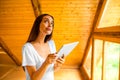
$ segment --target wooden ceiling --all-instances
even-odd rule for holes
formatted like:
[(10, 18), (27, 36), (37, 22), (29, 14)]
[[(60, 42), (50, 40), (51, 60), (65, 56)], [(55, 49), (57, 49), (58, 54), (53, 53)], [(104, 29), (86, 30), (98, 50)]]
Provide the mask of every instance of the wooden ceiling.
[[(102, 27), (114, 25), (120, 25), (120, 4), (119, 0), (105, 0), (107, 1), (101, 0), (50, 0), (39, 0), (40, 5), (40, 9), (41, 13), (48, 13), (54, 16), (55, 20), (55, 26), (54, 31), (53, 38), (55, 41), (57, 49), (58, 50), (63, 44), (71, 42), (78, 41), (80, 42), (78, 46), (73, 50), (69, 56), (68, 55), (66, 59), (65, 66), (71, 67), (69, 66), (78, 67), (80, 65), (85, 52), (86, 48), (88, 45), (90, 36), (93, 30), (94, 24), (96, 24), (97, 21), (101, 21), (100, 22), (97, 27)], [(12, 58), (18, 64), (16, 65), (21, 65), (22, 57), (22, 52), (21, 54), (22, 47), (26, 41), (30, 31), (33, 23), (35, 19), (35, 17), (33, 9), (31, 2), (31, 0), (17, 0), (19, 1), (13, 0), (0, 0), (0, 36), (1, 46), (0, 51), (3, 51), (5, 50), (1, 48), (7, 48), (4, 46), (7, 46), (8, 52), (8, 54), (10, 54)], [(2, 54), (4, 53), (0, 52), (0, 58)], [(0, 62), (0, 64), (5, 64), (1, 62)], [(102, 8), (99, 6), (103, 6)], [(102, 3), (105, 2), (105, 4)], [(3, 59), (6, 60), (6, 58)]]

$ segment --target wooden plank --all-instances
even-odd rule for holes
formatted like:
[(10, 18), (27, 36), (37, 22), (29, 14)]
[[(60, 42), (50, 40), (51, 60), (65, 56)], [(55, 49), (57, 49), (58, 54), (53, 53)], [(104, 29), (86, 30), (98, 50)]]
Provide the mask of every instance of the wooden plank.
[(120, 26), (111, 26), (109, 27), (101, 28), (95, 29), (94, 33), (95, 32), (120, 32)]
[(80, 71), (84, 79), (85, 80), (90, 80), (90, 76), (89, 76), (87, 71), (84, 65), (80, 67)]
[(1, 46), (0, 45), (0, 54), (6, 54), (6, 51), (5, 53)]
[(94, 53), (94, 49), (95, 51), (94, 46), (95, 46), (94, 43), (94, 38), (92, 36), (92, 50), (91, 63), (91, 80), (94, 80), (94, 67), (95, 69), (94, 65), (95, 67), (94, 60), (94, 55), (95, 57)]
[[(85, 48), (83, 59), (85, 60), (82, 60), (82, 64), (80, 65), (83, 65), (84, 64), (87, 57), (87, 55), (90, 49), (90, 45), (92, 45), (92, 38), (90, 38), (89, 43), (86, 44), (88, 45), (87, 48)], [(86, 54), (86, 55), (85, 56), (85, 54)]]
[(16, 64), (16, 65), (20, 66), (21, 64), (21, 63), (16, 57), (16, 55), (15, 57), (11, 51), (4, 42), (0, 36), (0, 45), (2, 48), (11, 58)]
[(119, 54), (119, 74), (118, 77), (119, 75), (119, 80), (120, 80), (120, 51)]
[(105, 41), (103, 41), (102, 48), (102, 77), (101, 75), (102, 78), (100, 79), (105, 80), (105, 53), (104, 55), (105, 50), (104, 52), (105, 44), (104, 45)]
[(106, 11), (106, 10), (108, 3), (109, 0), (101, 0), (100, 4), (101, 4), (99, 12), (98, 17), (94, 17), (97, 18), (95, 23), (94, 28), (95, 29), (98, 27), (101, 22)]
[(120, 33), (113, 33), (115, 34), (109, 33), (110, 34), (106, 33), (94, 33), (94, 38), (97, 39), (108, 41), (118, 43), (120, 43)]
[(15, 65), (7, 64), (6, 64), (0, 64), (0, 67), (13, 67), (14, 69)]

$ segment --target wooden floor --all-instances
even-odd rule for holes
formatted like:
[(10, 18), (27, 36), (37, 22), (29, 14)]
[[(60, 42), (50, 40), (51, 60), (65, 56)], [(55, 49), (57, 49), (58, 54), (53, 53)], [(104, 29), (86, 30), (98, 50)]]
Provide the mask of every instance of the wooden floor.
[(0, 79), (1, 80), (27, 80), (25, 78), (25, 74), (22, 67), (21, 67), (15, 66), (17, 67), (12, 68), (1, 78)]
[(83, 80), (79, 69), (62, 69), (57, 72), (55, 72), (55, 80)]
[[(83, 80), (81, 76), (80, 71), (79, 69), (62, 69), (57, 72), (55, 72), (55, 80)], [(1, 78), (0, 79), (1, 80), (27, 80), (25, 78), (25, 74), (22, 68), (23, 67), (15, 67), (9, 71), (10, 72), (6, 74)]]

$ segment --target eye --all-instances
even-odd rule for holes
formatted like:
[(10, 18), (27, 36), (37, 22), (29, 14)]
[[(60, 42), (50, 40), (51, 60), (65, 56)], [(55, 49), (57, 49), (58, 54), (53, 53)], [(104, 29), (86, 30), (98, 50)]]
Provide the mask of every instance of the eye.
[(55, 25), (53, 24), (55, 23), (51, 22), (52, 27)]
[(50, 21), (46, 20), (48, 19), (44, 20), (45, 23)]

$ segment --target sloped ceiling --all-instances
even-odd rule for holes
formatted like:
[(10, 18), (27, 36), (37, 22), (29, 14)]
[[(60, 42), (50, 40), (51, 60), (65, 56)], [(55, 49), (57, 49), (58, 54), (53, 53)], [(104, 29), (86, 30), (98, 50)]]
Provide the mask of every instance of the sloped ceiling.
[[(67, 56), (66, 60), (65, 65), (70, 66), (78, 66), (80, 65), (84, 54), (85, 48), (87, 46), (87, 42), (91, 32), (92, 26), (94, 24), (93, 21), (95, 17), (96, 11), (100, 0), (50, 0), (39, 0), (40, 4), (40, 8), (42, 13), (48, 13), (54, 16), (55, 20), (55, 26), (54, 31), (53, 38), (55, 41), (57, 49), (58, 50), (63, 44), (71, 42), (78, 41), (80, 42), (78, 46), (73, 50), (69, 56)], [(30, 0), (17, 0), (19, 1), (13, 0), (0, 0), (0, 36), (1, 38), (10, 50), (12, 53), (12, 57), (14, 57), (18, 59), (18, 64), (21, 64), (22, 58), (22, 54), (21, 52), (23, 44), (26, 42), (28, 36), (31, 29), (33, 23), (35, 19), (34, 13), (31, 2)], [(117, 12), (115, 13), (119, 13), (120, 5), (120, 4), (119, 0), (109, 0), (111, 1), (109, 6), (108, 8), (112, 9), (110, 10), (113, 14), (116, 12), (112, 11), (113, 9)], [(109, 24), (110, 23), (114, 21), (110, 21), (109, 18), (111, 15), (107, 16), (109, 17), (105, 16), (106, 14), (102, 18), (103, 24), (100, 26), (106, 25), (105, 21), (109, 20)], [(118, 14), (117, 14), (116, 19), (116, 23), (114, 24), (120, 24), (120, 15)], [(107, 9), (104, 13), (107, 11), (109, 12)], [(116, 7), (113, 6), (115, 5)]]
[(35, 19), (34, 14), (30, 0), (22, 0), (18, 1), (14, 0), (0, 0), (0, 36), (2, 40), (3, 42), (4, 40), (4, 42), (11, 51), (13, 53), (13, 57), (16, 57), (19, 61), (17, 62), (20, 62), (20, 63), (17, 64), (20, 64), (21, 62), (21, 54), (22, 45), (24, 44), (26, 40), (34, 20)]

